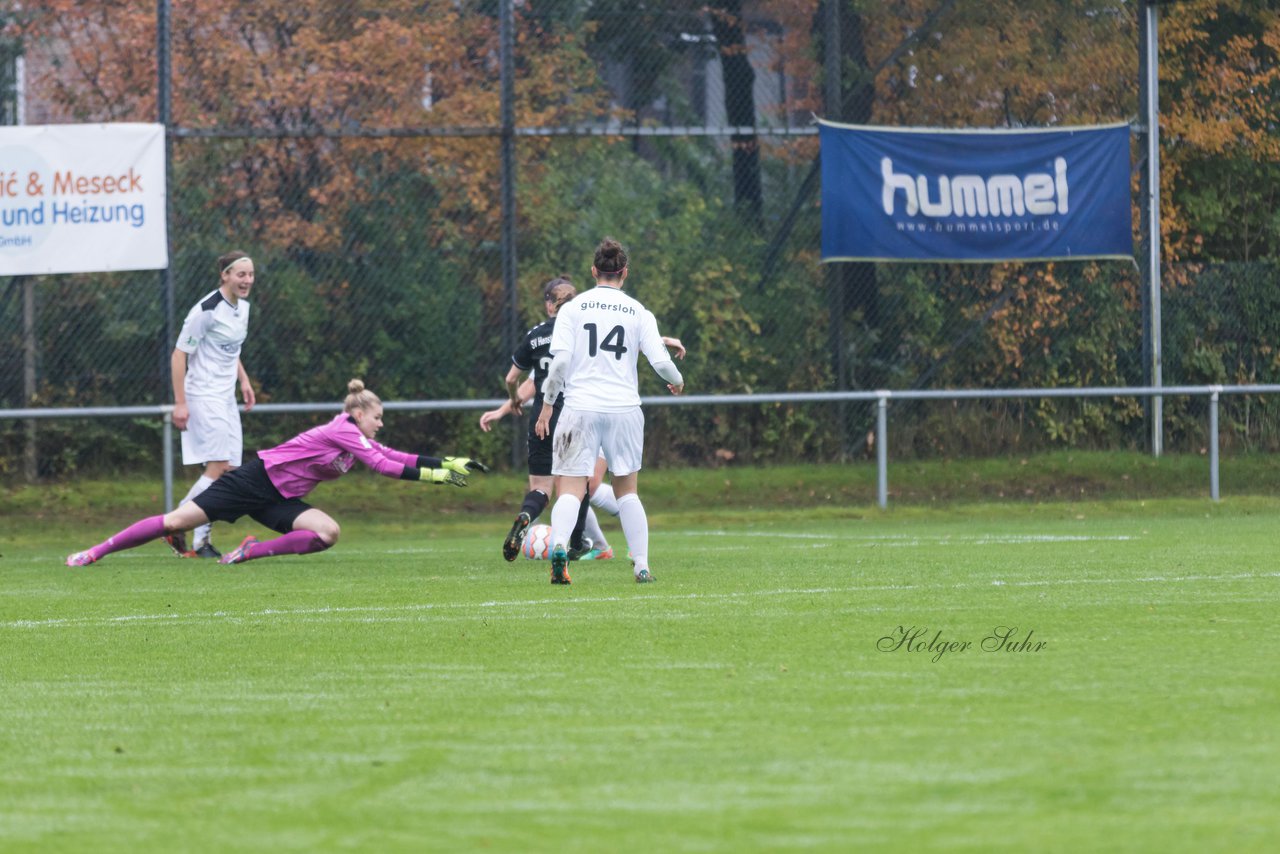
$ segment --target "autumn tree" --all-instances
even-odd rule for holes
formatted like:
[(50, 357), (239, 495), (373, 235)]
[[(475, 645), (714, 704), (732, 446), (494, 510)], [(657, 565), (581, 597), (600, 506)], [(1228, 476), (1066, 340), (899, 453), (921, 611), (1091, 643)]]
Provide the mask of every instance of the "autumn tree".
[[(211, 250), (244, 240), (269, 255), (261, 298), (286, 301), (290, 311), (262, 311), (257, 346), (269, 347), (273, 389), (295, 399), (329, 398), (353, 365), (396, 366), (387, 394), (468, 393), (489, 383), (504, 358), (488, 328), (499, 303), (499, 69), (497, 3), (444, 0), (193, 0), (173, 4), (174, 264), (187, 288)], [(833, 385), (832, 350), (843, 346), (852, 386), (1104, 384), (1128, 378), (1137, 315), (1137, 275), (1124, 264), (866, 265), (841, 279), (838, 301), (829, 298), (817, 254), (817, 140), (811, 137), (716, 139), (521, 136), (516, 145), (522, 290), (531, 319), (538, 310), (535, 280), (563, 271), (607, 227), (638, 244), (634, 287), (649, 288), (687, 342), (717, 348), (717, 365), (702, 368), (713, 390), (815, 389)], [(694, 122), (709, 113), (700, 77), (720, 61), (729, 123), (802, 124), (811, 112), (849, 122), (933, 127), (1051, 127), (1133, 120), (1139, 115), (1137, 29), (1142, 4), (1133, 0), (740, 0), (525, 0), (516, 4), (516, 122), (521, 126)], [(1263, 0), (1183, 0), (1160, 5), (1166, 259), (1204, 261), (1274, 257), (1278, 249), (1276, 117), (1279, 40), (1274, 5)], [(156, 118), (155, 4), (107, 0), (0, 4), (4, 34), (24, 43), (34, 121), (152, 121)], [(785, 408), (745, 418), (742, 431), (716, 424), (704, 434), (764, 447), (784, 436), (826, 441), (813, 416)], [(1086, 434), (1095, 422), (1048, 408), (1037, 412), (1044, 435), (1064, 441)], [(750, 99), (751, 78), (787, 81), (779, 111)], [(1178, 339), (1206, 351), (1203, 376), (1237, 376), (1198, 334)], [(1251, 277), (1222, 275), (1203, 284), (1244, 294)], [(828, 322), (856, 330), (839, 342), (827, 341)], [(1242, 305), (1267, 307), (1259, 286)], [(827, 31), (827, 9), (838, 11), (839, 31)], [(1263, 377), (1268, 363), (1259, 349), (1252, 363)]]
[[(245, 200), (252, 208), (253, 229), (273, 244), (314, 251), (337, 247), (345, 209), (370, 201), (367, 171), (374, 164), (387, 171), (413, 170), (440, 177), (440, 203), (491, 223), (494, 209), (495, 160), (470, 138), (447, 135), (452, 128), (495, 127), (498, 114), (496, 27), (492, 18), (464, 12), (447, 0), (326, 0), (319, 2), (195, 0), (177, 7), (171, 29), (174, 76), (173, 113), (184, 139), (208, 133), (257, 137), (217, 180), (224, 201)], [(48, 44), (51, 57), (33, 83), (63, 120), (153, 121), (155, 114), (155, 10), (142, 4), (106, 1), (95, 4), (51, 0), (26, 16), (19, 31), (35, 52)], [(572, 34), (525, 27), (520, 31), (520, 121), (536, 125), (564, 122), (596, 107), (594, 76)], [(442, 133), (426, 145), (395, 129), (436, 128)], [(188, 146), (178, 146), (176, 166), (197, 154)]]
[(1166, 255), (1172, 259), (1207, 260), (1248, 260), (1280, 254), (1280, 9), (1262, 0), (1190, 0), (1162, 8), (1159, 26), (1161, 43), (1161, 109), (1164, 152), (1162, 163), (1162, 213), (1167, 235)]
[[(290, 310), (262, 312), (256, 341), (270, 352), (271, 389), (298, 399), (327, 399), (365, 352), (370, 364), (413, 365), (414, 388), (381, 386), (385, 393), (424, 394), (427, 376), (434, 392), (464, 393), (471, 364), (489, 353), (487, 309), (499, 287), (494, 254), (483, 247), (496, 237), (499, 217), (497, 139), (478, 130), (498, 125), (497, 27), (493, 18), (446, 1), (313, 2), (196, 0), (177, 6), (172, 24), (174, 145), (174, 267), (181, 288), (201, 287), (203, 260), (230, 245), (247, 245), (266, 260), (273, 287), (260, 296)], [(10, 33), (22, 39), (31, 59), (31, 90), (47, 121), (154, 121), (156, 114), (155, 7), (109, 0), (95, 4), (50, 0), (14, 17)], [(518, 120), (523, 124), (567, 124), (600, 108), (595, 72), (573, 33), (518, 19)], [(528, 177), (542, 169), (539, 144), (521, 148)], [(314, 354), (326, 348), (339, 355), (331, 365)]]

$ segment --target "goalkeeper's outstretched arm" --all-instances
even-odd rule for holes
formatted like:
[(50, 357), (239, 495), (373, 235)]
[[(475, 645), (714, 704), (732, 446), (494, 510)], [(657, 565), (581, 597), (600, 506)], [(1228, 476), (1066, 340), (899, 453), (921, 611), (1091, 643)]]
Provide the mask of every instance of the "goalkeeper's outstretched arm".
[(474, 472), (487, 473), (490, 467), (479, 461), (466, 457), (447, 456), (442, 458), (418, 456), (415, 464), (406, 464), (400, 476), (403, 480), (416, 480), (431, 483), (452, 485), (462, 487), (468, 486), (467, 475)]

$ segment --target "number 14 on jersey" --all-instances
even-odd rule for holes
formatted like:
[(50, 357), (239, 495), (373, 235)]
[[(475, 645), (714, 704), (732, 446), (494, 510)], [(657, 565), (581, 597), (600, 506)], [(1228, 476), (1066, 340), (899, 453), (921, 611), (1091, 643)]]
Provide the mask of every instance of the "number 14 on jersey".
[(603, 341), (599, 341), (597, 323), (586, 323), (582, 326), (588, 333), (588, 355), (594, 358), (599, 351), (612, 352), (616, 360), (621, 360), (627, 351), (624, 341), (624, 328), (620, 325), (614, 326), (605, 336)]

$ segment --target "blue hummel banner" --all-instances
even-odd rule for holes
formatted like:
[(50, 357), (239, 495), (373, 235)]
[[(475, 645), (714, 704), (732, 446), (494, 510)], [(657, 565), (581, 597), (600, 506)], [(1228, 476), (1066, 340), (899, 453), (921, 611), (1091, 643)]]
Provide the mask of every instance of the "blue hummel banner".
[(876, 128), (820, 122), (822, 196), (822, 261), (861, 260), (995, 261), (1133, 257), (1128, 125), (1046, 130), (937, 130)]

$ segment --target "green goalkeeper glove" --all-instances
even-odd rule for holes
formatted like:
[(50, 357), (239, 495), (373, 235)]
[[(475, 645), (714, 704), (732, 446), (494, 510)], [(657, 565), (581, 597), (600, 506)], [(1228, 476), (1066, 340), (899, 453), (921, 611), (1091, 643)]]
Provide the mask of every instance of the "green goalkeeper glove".
[(447, 456), (442, 459), (442, 464), (444, 468), (459, 474), (465, 475), (475, 471), (486, 473), (489, 471), (489, 467), (478, 461), (465, 457), (459, 457)]
[(420, 480), (431, 483), (452, 485), (460, 487), (467, 487), (467, 480), (464, 474), (444, 468), (437, 469), (419, 468)]

